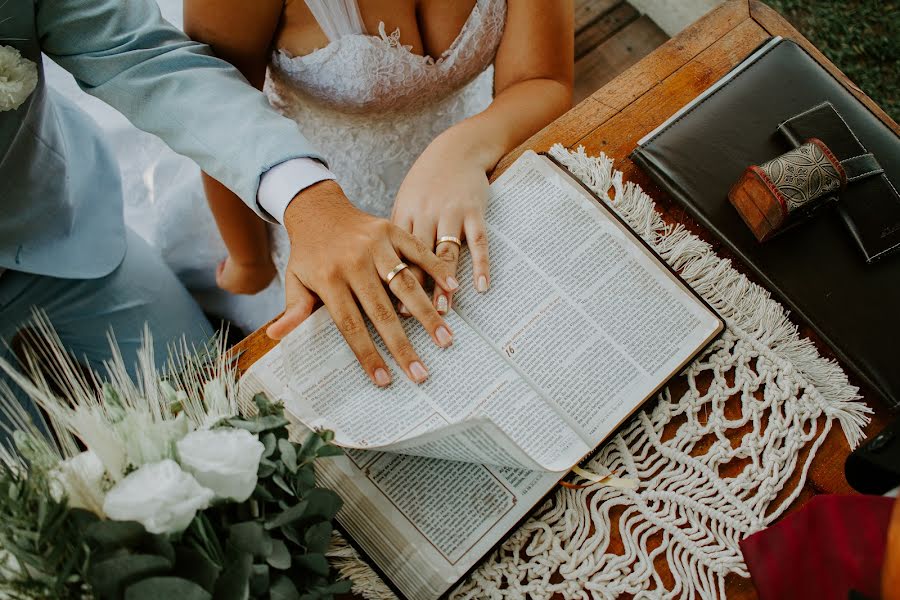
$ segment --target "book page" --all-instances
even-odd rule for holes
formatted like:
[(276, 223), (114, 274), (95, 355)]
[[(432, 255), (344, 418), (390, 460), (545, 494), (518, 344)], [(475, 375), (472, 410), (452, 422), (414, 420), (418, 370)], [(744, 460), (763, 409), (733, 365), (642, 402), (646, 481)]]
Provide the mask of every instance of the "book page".
[(289, 411), (311, 429), (324, 428), (335, 431), (335, 443), (346, 448), (369, 449), (443, 459), (536, 470), (565, 471), (590, 449), (545, 400), (478, 334), (453, 312), (444, 317), (454, 334), (454, 344), (448, 349), (437, 348), (422, 327), (411, 318), (403, 321), (407, 334), (431, 372), (428, 380), (420, 385), (409, 381), (391, 357), (377, 333), (370, 327), (370, 333), (395, 376), (388, 389), (372, 385), (325, 309), (320, 309), (282, 342), (286, 390), (283, 394)]
[[(411, 600), (437, 598), (462, 577), (500, 538), (504, 537), (559, 480), (561, 473), (501, 467), (349, 448), (344, 455), (317, 460), (316, 464), (317, 484), (338, 492), (345, 502), (336, 519), (371, 561)], [(273, 399), (284, 401), (285, 361), (281, 360), (281, 344), (258, 360), (241, 379), (240, 393), (246, 403), (257, 392), (264, 391)], [(295, 427), (303, 430), (303, 425), (292, 418)]]
[[(463, 319), (493, 343), (592, 447), (609, 435), (621, 421), (721, 329), (720, 320), (685, 288), (626, 228), (600, 208), (594, 198), (548, 159), (527, 152), (492, 186), (487, 212), (492, 268), (491, 292), (482, 295), (466, 286), (456, 297), (455, 308)], [(471, 272), (471, 258), (465, 252), (459, 272)]]

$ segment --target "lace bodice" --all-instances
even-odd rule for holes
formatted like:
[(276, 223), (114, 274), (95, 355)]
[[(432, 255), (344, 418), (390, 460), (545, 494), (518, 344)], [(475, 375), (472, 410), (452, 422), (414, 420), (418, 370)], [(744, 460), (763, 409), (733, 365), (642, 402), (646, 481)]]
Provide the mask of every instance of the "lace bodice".
[[(265, 89), (271, 103), (286, 116), (296, 121), (302, 133), (319, 148), (349, 198), (362, 209), (383, 217), (389, 216), (395, 195), (411, 165), (432, 140), (455, 123), (484, 110), (492, 99), (492, 65), (503, 31), (506, 14), (506, 0), (478, 0), (460, 33), (448, 49), (437, 59), (414, 54), (399, 42), (400, 31), (387, 34), (382, 23), (378, 35), (348, 34), (331, 40), (327, 46), (305, 56), (293, 57), (281, 51), (273, 52)], [(289, 246), (281, 228), (272, 228), (276, 263), (281, 270), (286, 263)]]
[(326, 108), (346, 113), (363, 113), (370, 118), (380, 113), (423, 108), (456, 92), (485, 70), (493, 61), (504, 28), (506, 4), (504, 0), (478, 0), (462, 29), (449, 48), (437, 59), (412, 53), (409, 46), (401, 46), (399, 29), (388, 35), (382, 22), (377, 36), (363, 33), (342, 35), (324, 47), (304, 56), (292, 57), (280, 50), (274, 52), (270, 66), (270, 98), (282, 97), (292, 107), (302, 104), (313, 109)]

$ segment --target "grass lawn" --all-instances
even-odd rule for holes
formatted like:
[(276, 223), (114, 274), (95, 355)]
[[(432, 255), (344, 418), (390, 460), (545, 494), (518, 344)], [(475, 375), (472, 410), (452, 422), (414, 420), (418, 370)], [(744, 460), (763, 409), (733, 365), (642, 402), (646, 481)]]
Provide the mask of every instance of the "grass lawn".
[(763, 0), (783, 15), (805, 36), (813, 43), (853, 81), (871, 97), (896, 121), (900, 121), (900, 41), (900, 5), (897, 1), (861, 0)]

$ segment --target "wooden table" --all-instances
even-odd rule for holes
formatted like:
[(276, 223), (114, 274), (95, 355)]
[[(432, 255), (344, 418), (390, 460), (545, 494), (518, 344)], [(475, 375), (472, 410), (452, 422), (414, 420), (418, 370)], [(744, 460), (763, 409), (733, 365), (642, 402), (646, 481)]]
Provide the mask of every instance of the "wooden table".
[[(494, 174), (494, 179), (525, 150), (544, 151), (557, 142), (571, 148), (583, 145), (589, 154), (604, 153), (615, 160), (615, 167), (624, 172), (625, 179), (637, 182), (657, 203), (657, 207), (669, 223), (683, 223), (693, 232), (715, 246), (719, 254), (730, 257), (737, 268), (754, 279), (709, 233), (697, 224), (627, 158), (637, 141), (739, 63), (765, 39), (778, 35), (793, 40), (805, 48), (883, 121), (900, 135), (900, 127), (811, 44), (777, 13), (757, 0), (731, 0), (724, 3), (654, 51), (527, 141), (501, 161)], [(817, 493), (854, 493), (845, 480), (843, 467), (849, 448), (839, 428), (834, 426), (819, 450), (802, 491), (790, 510), (795, 510)], [(240, 367), (244, 370), (275, 344), (258, 330), (235, 348), (241, 350)], [(873, 392), (861, 387), (861, 394), (876, 411), (866, 432), (869, 437), (875, 434), (888, 422), (887, 408)], [(750, 580), (732, 576), (727, 582), (728, 598), (756, 598), (756, 592)], [(816, 342), (822, 355), (834, 358), (833, 354), (803, 323), (799, 323), (802, 333)], [(663, 564), (658, 566), (665, 581), (668, 577)]]

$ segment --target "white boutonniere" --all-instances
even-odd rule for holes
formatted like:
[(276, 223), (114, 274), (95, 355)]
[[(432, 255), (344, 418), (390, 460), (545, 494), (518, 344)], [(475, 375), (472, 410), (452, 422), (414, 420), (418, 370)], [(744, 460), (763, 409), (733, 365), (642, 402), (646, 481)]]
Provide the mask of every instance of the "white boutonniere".
[(35, 89), (38, 82), (38, 69), (35, 63), (21, 56), (18, 50), (10, 46), (0, 46), (0, 112), (18, 109)]

